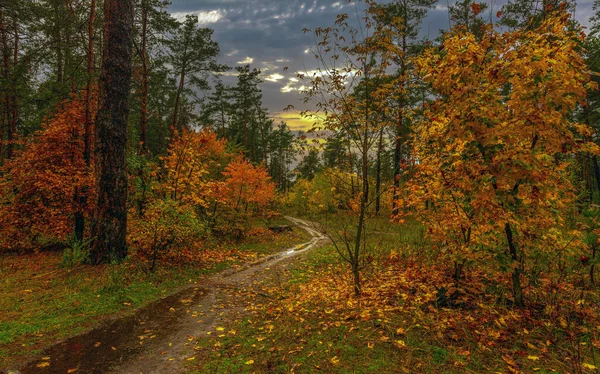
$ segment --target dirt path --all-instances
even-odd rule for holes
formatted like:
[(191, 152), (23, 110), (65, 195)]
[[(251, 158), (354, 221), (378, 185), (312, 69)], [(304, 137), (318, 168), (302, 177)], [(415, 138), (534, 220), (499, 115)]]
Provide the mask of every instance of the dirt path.
[(231, 294), (225, 291), (232, 289), (244, 289), (263, 277), (265, 271), (279, 265), (283, 261), (288, 261), (300, 254), (327, 242), (326, 237), (321, 234), (311, 222), (291, 217), (286, 218), (312, 235), (311, 240), (235, 271), (230, 270), (199, 280), (200, 287), (190, 288), (152, 304), (138, 311), (134, 316), (120, 319), (82, 335), (76, 336), (49, 348), (42, 355), (44, 359), (32, 362), (18, 371), (8, 372), (21, 374), (32, 373), (124, 373), (146, 374), (155, 373), (180, 373), (184, 364), (194, 353), (194, 338), (211, 332), (232, 313), (239, 312)]

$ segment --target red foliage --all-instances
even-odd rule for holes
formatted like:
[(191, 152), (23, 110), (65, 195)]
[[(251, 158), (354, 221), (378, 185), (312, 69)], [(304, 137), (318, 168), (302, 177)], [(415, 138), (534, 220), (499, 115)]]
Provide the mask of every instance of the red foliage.
[[(46, 120), (41, 129), (26, 141), (23, 149), (4, 165), (0, 182), (0, 248), (6, 250), (30, 250), (45, 242), (65, 241), (67, 235), (73, 231), (73, 216), (78, 211), (88, 214), (91, 209), (90, 203), (82, 205), (82, 201), (93, 202), (92, 194), (94, 189), (93, 174), (86, 165), (83, 155), (84, 141), (85, 102), (82, 97), (74, 96), (70, 100), (62, 103), (54, 117)], [(85, 199), (75, 200), (76, 193)], [(91, 108), (94, 113), (96, 108)]]

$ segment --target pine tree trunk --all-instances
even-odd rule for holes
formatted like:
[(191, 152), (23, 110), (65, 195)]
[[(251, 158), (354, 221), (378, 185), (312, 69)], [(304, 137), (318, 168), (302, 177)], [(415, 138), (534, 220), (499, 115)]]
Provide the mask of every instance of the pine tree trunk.
[[(7, 137), (8, 142), (7, 151), (7, 158), (11, 159), (13, 157), (14, 149), (14, 142), (16, 138), (17, 130), (17, 124), (19, 116), (18, 103), (18, 85), (16, 73), (14, 70), (11, 79), (12, 77), (12, 101), (11, 106), (12, 112), (10, 118), (10, 122)], [(15, 71), (18, 63), (19, 41), (19, 33), (18, 26), (15, 19), (13, 19), (14, 44), (13, 47), (13, 60), (12, 65)]]
[(176, 93), (172, 123), (170, 130), (170, 139), (173, 139), (176, 130), (178, 125), (179, 119), (178, 120), (180, 102), (185, 83), (185, 72), (183, 69), (180, 74), (180, 77), (178, 89)]
[(147, 2), (144, 0), (141, 5), (142, 19), (142, 45), (141, 50), (142, 72), (142, 90), (140, 110), (140, 134), (138, 154), (142, 155), (146, 153), (147, 145), (146, 146), (147, 138), (147, 111), (149, 75), (148, 63), (147, 58), (148, 58), (147, 51), (147, 27), (148, 21)]
[(7, 25), (1, 9), (0, 10), (0, 36), (2, 44), (3, 66), (2, 74), (4, 86), (4, 89), (2, 95), (3, 100), (2, 105), (3, 117), (0, 126), (0, 161), (3, 161), (3, 148), (5, 131), (8, 135), (10, 123), (11, 105), (11, 97), (8, 88), (8, 84), (10, 75), (9, 70), (10, 69), (9, 62), (9, 49), (6, 30)]
[(99, 104), (95, 124), (95, 163), (97, 194), (92, 231), (93, 242), (90, 251), (90, 261), (95, 264), (112, 261), (120, 261), (127, 256), (126, 237), (127, 215), (126, 201), (127, 197), (126, 152), (127, 121), (129, 110), (129, 98), (132, 70), (132, 48), (133, 4), (132, 0), (104, 0), (104, 28), (102, 69), (99, 86)]

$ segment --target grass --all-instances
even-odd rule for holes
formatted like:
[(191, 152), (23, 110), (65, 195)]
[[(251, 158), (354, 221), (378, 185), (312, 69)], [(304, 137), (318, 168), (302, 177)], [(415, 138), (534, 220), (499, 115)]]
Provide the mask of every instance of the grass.
[[(162, 264), (155, 273), (147, 272), (144, 264), (131, 260), (119, 265), (85, 266), (66, 268), (60, 266), (64, 256), (56, 251), (29, 255), (0, 255), (0, 286), (4, 290), (0, 302), (0, 369), (14, 367), (38, 354), (46, 347), (65, 338), (87, 331), (99, 325), (102, 321), (134, 313), (139, 308), (195, 282), (200, 276), (218, 272), (243, 261), (234, 257), (226, 258), (208, 267), (198, 268), (191, 266), (172, 267)], [(259, 234), (249, 237), (241, 244), (231, 244), (239, 252), (247, 255), (239, 258), (251, 258), (277, 252), (307, 240), (307, 234), (302, 230), (296, 228), (290, 233), (273, 235), (259, 228), (265, 224), (258, 220), (253, 224)]]
[[(246, 311), (226, 321), (225, 332), (234, 329), (234, 333), (198, 337), (199, 357), (188, 365), (188, 373), (314, 373), (482, 373), (486, 372), (597, 373), (600, 361), (599, 320), (587, 320), (567, 304), (576, 300), (562, 300), (564, 310), (557, 314), (535, 309), (516, 309), (498, 302), (484, 287), (477, 289), (465, 284), (465, 291), (472, 291), (472, 295), (461, 306), (441, 307), (436, 302), (437, 286), (451, 287), (443, 270), (448, 264), (436, 264), (435, 252), (423, 237), (423, 228), (412, 220), (400, 226), (390, 224), (382, 220), (371, 234), (375, 268), (364, 270), (363, 296), (358, 300), (352, 295), (347, 264), (341, 262), (332, 245), (315, 249), (279, 271), (273, 270), (259, 287), (261, 294), (271, 295), (268, 299), (255, 297), (256, 291), (237, 296)], [(588, 301), (600, 306), (597, 290), (588, 296)], [(479, 284), (481, 275), (473, 271), (471, 282)]]

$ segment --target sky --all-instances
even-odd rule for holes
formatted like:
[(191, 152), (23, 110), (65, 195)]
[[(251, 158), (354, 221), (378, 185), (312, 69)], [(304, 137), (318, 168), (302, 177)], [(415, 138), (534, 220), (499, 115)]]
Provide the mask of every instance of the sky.
[[(219, 43), (221, 52), (219, 62), (233, 67), (243, 64), (248, 64), (261, 70), (263, 98), (263, 104), (270, 112), (276, 123), (284, 119), (293, 130), (306, 129), (311, 122), (300, 118), (298, 112), (283, 112), (284, 108), (291, 104), (299, 110), (304, 109), (299, 91), (303, 83), (296, 80), (296, 72), (304, 72), (312, 70), (316, 67), (314, 56), (308, 51), (316, 45), (315, 40), (311, 33), (302, 33), (304, 28), (312, 29), (332, 25), (337, 14), (344, 13), (355, 15), (360, 11), (356, 5), (345, 0), (173, 0), (168, 12), (182, 21), (188, 13), (198, 16), (201, 27), (208, 27), (214, 30), (213, 39)], [(448, 1), (452, 4), (453, 0), (441, 0), (429, 13), (423, 24), (421, 37), (435, 38), (440, 29), (448, 29), (448, 16), (447, 9)], [(583, 26), (589, 25), (593, 0), (579, 0), (574, 15)], [(226, 84), (235, 85), (235, 75), (231, 72), (224, 75), (223, 80)], [(499, 9), (505, 0), (491, 0), (493, 13)]]

